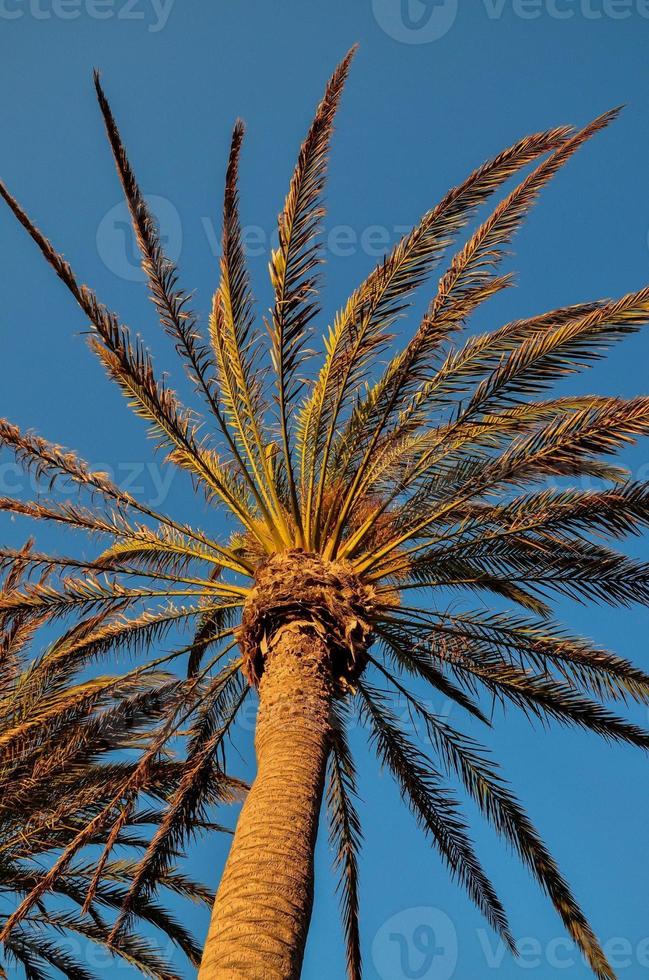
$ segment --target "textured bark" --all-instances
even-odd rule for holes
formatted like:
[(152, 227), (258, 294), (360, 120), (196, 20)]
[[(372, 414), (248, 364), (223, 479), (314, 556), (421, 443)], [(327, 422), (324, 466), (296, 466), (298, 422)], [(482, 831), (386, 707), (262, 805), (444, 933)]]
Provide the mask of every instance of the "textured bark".
[(306, 624), (294, 622), (277, 633), (267, 654), (259, 689), (260, 702), (256, 733), (257, 775), (242, 810), (215, 903), (199, 976), (200, 980), (262, 980), (299, 980), (313, 901), (314, 853), (329, 744), (332, 685), (328, 653), (325, 642)]

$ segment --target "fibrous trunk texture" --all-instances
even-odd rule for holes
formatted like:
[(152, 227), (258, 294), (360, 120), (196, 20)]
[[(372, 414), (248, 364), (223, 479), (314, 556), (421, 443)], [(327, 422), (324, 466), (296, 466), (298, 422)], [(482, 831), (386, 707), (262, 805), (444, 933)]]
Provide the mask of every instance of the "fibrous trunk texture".
[(240, 815), (232, 845), (217, 895), (199, 975), (200, 980), (262, 980), (299, 980), (313, 902), (314, 852), (328, 756), (333, 690), (327, 644), (307, 623), (292, 622), (277, 632), (271, 641), (259, 687), (260, 700), (256, 734), (257, 775)]

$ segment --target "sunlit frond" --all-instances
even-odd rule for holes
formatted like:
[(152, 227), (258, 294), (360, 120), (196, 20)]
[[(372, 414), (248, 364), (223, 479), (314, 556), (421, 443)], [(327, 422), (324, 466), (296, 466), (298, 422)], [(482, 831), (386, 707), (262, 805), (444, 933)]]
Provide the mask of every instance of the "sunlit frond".
[(318, 310), (316, 299), (318, 282), (316, 272), (320, 259), (320, 246), (318, 236), (323, 215), (322, 197), (326, 175), (330, 140), (337, 108), (355, 51), (353, 48), (336, 69), (329, 82), (312, 124), (301, 148), (284, 207), (279, 216), (279, 246), (271, 254), (270, 271), (275, 297), (269, 328), (272, 347), (271, 353), (276, 376), (278, 407), (285, 466), (294, 520), (301, 530), (301, 522), (291, 450), (289, 422), (289, 407), (300, 387), (298, 372), (306, 357), (305, 344), (310, 334), (310, 325)]
[[(264, 373), (259, 363), (261, 332), (255, 325), (253, 300), (245, 261), (239, 215), (238, 192), (238, 167), (244, 131), (243, 123), (237, 122), (233, 134), (225, 187), (220, 284), (213, 299), (210, 321), (210, 334), (220, 385), (221, 397), (236, 440), (253, 476), (256, 496), (262, 507), (272, 531), (277, 533), (276, 525), (285, 525), (283, 510), (278, 496), (269, 448), (262, 427), (267, 411), (264, 388)], [(286, 542), (287, 527), (277, 539), (279, 545)]]

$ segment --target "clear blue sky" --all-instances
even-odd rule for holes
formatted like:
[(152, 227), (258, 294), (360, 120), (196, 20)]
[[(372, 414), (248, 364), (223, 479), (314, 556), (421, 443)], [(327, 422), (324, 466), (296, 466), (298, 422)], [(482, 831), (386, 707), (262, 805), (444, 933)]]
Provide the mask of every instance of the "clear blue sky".
[[(301, 138), (330, 69), (354, 40), (362, 42), (339, 118), (328, 194), (330, 247), (325, 314), (333, 311), (398, 234), (475, 165), (528, 131), (566, 122), (582, 123), (614, 104), (628, 104), (618, 123), (586, 148), (553, 183), (515, 243), (518, 287), (490, 306), (477, 323), (483, 329), (519, 315), (638, 288), (649, 280), (647, 161), (649, 157), (649, 4), (641, 0), (403, 0), (273, 0), (0, 0), (0, 174), (80, 272), (160, 352), (158, 362), (184, 387), (169, 345), (156, 329), (124, 230), (120, 196), (92, 91), (91, 68), (99, 67), (145, 193), (155, 195), (164, 233), (201, 310), (206, 312), (216, 277), (214, 245), (230, 126), (238, 114), (249, 124), (242, 171), (242, 217), (248, 228), (261, 310), (269, 303), (263, 246), (271, 234)], [(361, 770), (366, 842), (362, 866), (363, 936), (368, 980), (475, 980), (479, 977), (587, 978), (588, 971), (562, 942), (563, 932), (552, 908), (479, 820), (475, 823), (478, 847), (504, 898), (526, 957), (518, 965), (502, 951), (417, 830), (388, 777), (367, 759)], [(488, 737), (558, 858), (624, 979), (649, 976), (649, 856), (646, 845), (649, 769), (641, 755), (585, 737), (531, 728), (512, 716)], [(111, 466), (120, 480), (132, 479), (151, 500), (159, 494), (156, 471), (144, 470), (153, 448), (78, 336), (84, 325), (77, 309), (7, 212), (1, 215), (0, 414), (77, 449), (95, 464)], [(304, 971), (304, 980), (343, 977), (343, 955), (324, 833), (318, 847), (316, 904)], [(646, 666), (649, 612), (581, 608), (565, 602), (559, 612), (573, 626)], [(648, 334), (626, 341), (605, 364), (573, 382), (576, 389), (630, 395), (647, 391)], [(192, 855), (192, 870), (215, 885), (225, 854), (225, 841), (216, 838)], [(178, 476), (166, 490), (165, 507), (210, 523)], [(628, 455), (635, 476), (649, 479), (647, 445)], [(0, 539), (17, 545), (28, 528), (5, 519)], [(15, 472), (1, 459), (2, 494), (17, 489)], [(60, 532), (41, 534), (42, 546), (72, 549)], [(250, 734), (242, 731), (243, 772), (249, 772)], [(435, 959), (425, 952), (434, 932)], [(646, 542), (634, 542), (635, 553), (646, 552)]]

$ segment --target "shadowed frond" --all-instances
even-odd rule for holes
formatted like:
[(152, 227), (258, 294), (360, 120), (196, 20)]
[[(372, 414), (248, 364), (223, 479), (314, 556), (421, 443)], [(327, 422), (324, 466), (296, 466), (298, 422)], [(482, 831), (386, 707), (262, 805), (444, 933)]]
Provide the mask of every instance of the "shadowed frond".
[(135, 869), (129, 891), (124, 900), (114, 932), (117, 936), (122, 923), (136, 913), (140, 896), (148, 893), (161, 874), (169, 871), (170, 862), (176, 853), (195, 832), (197, 824), (205, 818), (206, 804), (216, 802), (231, 801), (237, 798), (237, 784), (231, 781), (220, 787), (213, 784), (214, 761), (226, 738), (249, 691), (240, 670), (241, 660), (237, 659), (216, 675), (206, 688), (200, 709), (188, 735), (188, 748), (179, 785), (142, 860)]
[(508, 840), (515, 851), (530, 869), (552, 901), (567, 930), (587, 958), (596, 975), (603, 980), (613, 980), (614, 976), (598, 941), (552, 857), (518, 801), (501, 777), (495, 764), (487, 758), (479, 744), (463, 735), (431, 713), (419, 702), (410, 695), (410, 702), (424, 720), (432, 743), (449, 772), (458, 776), (481, 811), (499, 832)]
[(362, 961), (359, 928), (359, 904), (358, 859), (362, 838), (360, 820), (354, 803), (357, 793), (355, 767), (346, 737), (344, 717), (339, 713), (335, 722), (329, 766), (329, 781), (327, 793), (327, 810), (329, 822), (329, 841), (335, 853), (334, 863), (339, 875), (339, 885), (341, 912), (346, 941), (347, 971), (349, 980), (362, 980)]
[(452, 873), (463, 885), (474, 902), (511, 950), (515, 952), (515, 942), (510, 932), (505, 913), (490, 883), (477, 860), (464, 823), (458, 813), (457, 804), (449, 790), (443, 786), (440, 775), (401, 729), (385, 697), (378, 691), (359, 681), (358, 687), (362, 712), (369, 722), (380, 758), (388, 765), (419, 822), (431, 836)]
[[(149, 670), (130, 685), (127, 678), (83, 680), (55, 654), (67, 644), (82, 641), (103, 625), (104, 614), (76, 624), (49, 652), (28, 663), (33, 632), (7, 625), (6, 617), (0, 617), (0, 655), (3, 682), (0, 697), (0, 896), (9, 910), (40, 885), (54, 857), (103, 805), (119, 782), (128, 779), (133, 764), (126, 761), (146, 736), (148, 728), (165, 715), (170, 697), (179, 684), (172, 676)], [(128, 964), (147, 976), (170, 980), (178, 976), (152, 941), (129, 929), (110, 940), (111, 923), (124, 902), (130, 866), (128, 860), (105, 866), (96, 881), (93, 902), (86, 905), (86, 891), (94, 874), (93, 865), (81, 862), (67, 868), (2, 943), (0, 950), (5, 962), (30, 977), (49, 977), (51, 967), (72, 980), (95, 980), (97, 973), (86, 965), (93, 960), (70, 951), (70, 939), (76, 936), (89, 946), (98, 945), (116, 963)], [(146, 924), (180, 948), (193, 964), (200, 962), (200, 948), (189, 931), (166, 910), (163, 902), (145, 897), (133, 907), (133, 923), (139, 928)], [(156, 812), (137, 807), (115, 837), (120, 847), (135, 854), (151, 835), (146, 826), (160, 821)], [(141, 793), (163, 801), (172, 795), (180, 783), (179, 763), (161, 759), (152, 769)], [(155, 889), (210, 904), (210, 892), (172, 869), (156, 878)], [(13, 594), (25, 573), (25, 562), (17, 561), (0, 586), (0, 595)], [(27, 560), (32, 550), (29, 544), (19, 554)], [(7, 925), (8, 913), (0, 915), (1, 927)]]
[(490, 651), (513, 664), (526, 667), (548, 676), (554, 673), (602, 699), (646, 701), (649, 697), (649, 675), (626, 660), (571, 634), (558, 624), (546, 620), (541, 622), (509, 614), (491, 614), (479, 611), (437, 613), (408, 607), (397, 621), (396, 630), (408, 630), (428, 656), (434, 647), (453, 649), (455, 644), (477, 654), (482, 650)]

